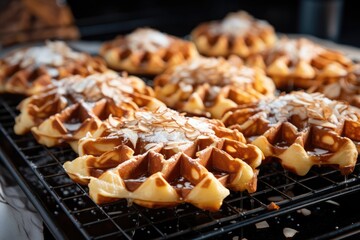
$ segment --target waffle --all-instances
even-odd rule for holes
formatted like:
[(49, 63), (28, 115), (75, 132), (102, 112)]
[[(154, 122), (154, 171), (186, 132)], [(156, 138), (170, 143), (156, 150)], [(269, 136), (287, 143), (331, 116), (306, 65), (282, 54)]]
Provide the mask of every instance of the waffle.
[(258, 172), (255, 168), (259, 166), (263, 158), (262, 152), (254, 146), (245, 144), (243, 136), (236, 130), (231, 130), (224, 128), (220, 121), (201, 118), (187, 117), (167, 108), (161, 108), (154, 112), (144, 111), (137, 111), (132, 119), (122, 120), (111, 117), (95, 133), (80, 140), (79, 145), (79, 158), (64, 164), (65, 170), (73, 180), (85, 184), (89, 182), (89, 193), (93, 200), (99, 204), (124, 198), (143, 206), (152, 208), (172, 206), (185, 202), (190, 203), (202, 209), (213, 210), (218, 210), (224, 198), (229, 194), (229, 190), (255, 192)]
[(14, 129), (16, 134), (24, 134), (31, 130), (38, 142), (49, 147), (67, 142), (77, 151), (77, 140), (85, 136), (87, 132), (92, 132), (96, 130), (103, 120), (111, 114), (118, 117), (128, 117), (141, 107), (147, 107), (151, 109), (164, 105), (151, 96), (153, 93), (151, 88), (146, 86), (142, 80), (136, 77), (128, 76), (121, 77), (114, 73), (108, 73), (106, 74), (96, 74), (86, 77), (74, 76), (55, 82), (43, 92), (29, 97), (21, 102), (19, 106), (20, 114), (16, 119), (16, 123)]
[(58, 80), (68, 76), (77, 75), (86, 76), (95, 73), (101, 73), (109, 71), (101, 59), (92, 57), (88, 54), (76, 52), (72, 50), (62, 41), (52, 42), (48, 41), (45, 46), (27, 48), (13, 51), (0, 60), (0, 93), (6, 92), (13, 93), (31, 95), (41, 91), (46, 86), (50, 84), (52, 79)]
[(263, 67), (267, 73), (274, 81), (277, 87), (282, 90), (292, 90), (298, 88), (307, 89), (312, 86), (319, 86), (324, 84), (328, 84), (339, 81), (339, 79), (346, 78), (351, 71), (354, 65), (352, 61), (341, 53), (325, 48), (311, 41), (304, 38), (296, 39), (292, 39), (282, 38), (273, 49), (261, 56), (260, 55), (254, 56), (248, 59), (248, 65)]
[(275, 89), (273, 82), (260, 71), (243, 66), (239, 57), (232, 56), (228, 61), (222, 58), (197, 58), (170, 69), (155, 78), (154, 83), (156, 97), (165, 103), (166, 105), (179, 111), (209, 117), (220, 118), (227, 109), (235, 107), (239, 104), (249, 103), (257, 101), (260, 99), (273, 96)]
[(125, 36), (119, 36), (114, 40), (103, 44), (100, 51), (100, 55), (103, 56), (109, 67), (110, 67), (116, 70), (124, 70), (133, 74), (154, 75), (162, 73), (167, 68), (181, 63), (198, 55), (196, 48), (191, 42), (183, 40), (149, 28), (140, 28)]
[(348, 74), (346, 78), (342, 78), (337, 81), (328, 83), (324, 83), (320, 85), (315, 85), (309, 88), (306, 92), (321, 92), (327, 97), (331, 99), (337, 100), (341, 100), (345, 101), (354, 106), (360, 108), (360, 66), (356, 66), (358, 67), (354, 67), (354, 70)]
[(261, 100), (256, 104), (245, 106), (241, 106), (226, 113), (223, 119), (224, 124), (232, 129), (237, 129), (244, 134), (248, 141), (260, 148), (268, 159), (273, 158), (279, 159), (283, 167), (288, 170), (302, 176), (308, 173), (312, 166), (331, 165), (338, 168), (345, 175), (353, 171), (358, 155), (360, 135), (360, 117), (359, 110), (351, 107), (345, 103), (325, 98), (322, 94), (318, 93), (310, 94), (302, 92), (293, 92), (293, 93), (268, 100)]
[(232, 54), (238, 55), (243, 58), (247, 58), (248, 56), (262, 52), (273, 46), (276, 40), (276, 36), (273, 27), (264, 21), (255, 19), (247, 13), (243, 11), (228, 14), (223, 20), (208, 22), (201, 24), (192, 31), (191, 36), (199, 52), (204, 55), (209, 56), (221, 56), (226, 57)]

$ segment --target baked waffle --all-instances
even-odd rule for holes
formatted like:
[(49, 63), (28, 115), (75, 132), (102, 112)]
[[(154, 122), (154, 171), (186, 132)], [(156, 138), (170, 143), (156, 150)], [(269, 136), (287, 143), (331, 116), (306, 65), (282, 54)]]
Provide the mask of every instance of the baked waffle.
[(172, 206), (185, 202), (190, 203), (202, 209), (213, 210), (218, 210), (224, 198), (229, 194), (229, 190), (255, 192), (257, 183), (257, 168), (263, 159), (263, 153), (255, 146), (245, 144), (243, 135), (236, 130), (226, 129), (220, 121), (202, 118), (186, 117), (170, 109), (163, 107), (153, 112), (141, 110), (136, 112), (132, 119), (121, 120), (110, 116), (93, 135), (89, 134), (79, 142), (79, 158), (64, 164), (64, 168), (71, 178), (77, 182), (84, 184), (89, 183), (89, 194), (95, 202), (99, 204), (124, 198), (149, 208)]
[(282, 38), (270, 51), (260, 56), (261, 55), (254, 56), (248, 59), (248, 64), (252, 66), (264, 67), (268, 75), (273, 79), (277, 87), (282, 90), (290, 90), (298, 88), (307, 89), (314, 85), (318, 86), (339, 81), (339, 79), (346, 78), (354, 66), (353, 62), (343, 54), (323, 47), (305, 38), (293, 39)]
[(232, 129), (237, 129), (242, 132), (249, 142), (259, 147), (267, 158), (274, 157), (280, 160), (283, 167), (301, 176), (307, 174), (310, 169), (313, 165), (332, 165), (338, 167), (343, 174), (348, 174), (353, 171), (358, 155), (360, 135), (360, 115), (357, 109), (351, 107), (345, 103), (328, 99), (319, 93), (310, 94), (302, 92), (295, 92), (272, 99), (262, 100), (255, 104), (246, 106), (241, 106), (226, 113), (223, 119), (224, 124)]
[(255, 19), (247, 13), (243, 11), (228, 14), (223, 20), (208, 22), (201, 24), (192, 31), (191, 36), (199, 52), (204, 55), (209, 56), (221, 56), (226, 57), (232, 54), (238, 55), (243, 58), (247, 58), (248, 56), (262, 52), (273, 46), (276, 40), (276, 35), (272, 26), (265, 21)]
[(63, 42), (58, 41), (54, 42), (47, 41), (45, 46), (37, 46), (13, 51), (0, 60), (0, 93), (5, 92), (31, 95), (41, 91), (46, 86), (51, 84), (52, 79), (58, 80), (73, 75), (77, 75), (86, 76), (95, 73), (101, 73), (109, 71), (103, 61), (99, 58), (92, 57), (88, 54), (76, 52), (72, 50)]
[(103, 44), (100, 51), (100, 55), (103, 56), (109, 67), (110, 67), (116, 70), (124, 70), (130, 73), (135, 74), (154, 75), (162, 73), (167, 68), (181, 63), (198, 55), (196, 48), (191, 42), (183, 40), (149, 28), (140, 28), (127, 35), (118, 37), (114, 40)]
[(228, 61), (222, 58), (197, 58), (186, 62), (180, 65), (169, 69), (162, 74), (157, 76), (154, 81), (155, 95), (168, 106), (182, 112), (216, 118), (220, 118), (227, 109), (235, 107), (239, 104), (249, 103), (257, 101), (260, 99), (273, 96), (275, 89), (273, 82), (260, 70), (253, 69), (243, 66), (240, 59), (233, 55)]
[(320, 85), (315, 85), (309, 88), (306, 92), (321, 92), (327, 97), (331, 99), (337, 100), (341, 100), (345, 101), (354, 106), (360, 107), (360, 66), (356, 66), (353, 71), (348, 74), (347, 77), (339, 79), (338, 81), (328, 83), (324, 83)]
[(111, 114), (118, 117), (127, 117), (131, 115), (133, 111), (137, 111), (141, 107), (147, 107), (150, 109), (155, 109), (164, 105), (151, 96), (153, 93), (151, 88), (146, 86), (142, 80), (136, 77), (130, 76), (125, 76), (121, 77), (114, 73), (108, 73), (106, 74), (97, 74), (91, 75), (85, 78), (80, 76), (74, 76), (55, 82), (43, 92), (32, 96), (22, 101), (19, 106), (20, 114), (16, 119), (16, 123), (14, 129), (16, 134), (26, 134), (30, 129), (38, 142), (49, 147), (67, 142), (77, 151), (77, 140), (85, 136), (87, 132), (92, 132), (96, 130), (103, 120)]

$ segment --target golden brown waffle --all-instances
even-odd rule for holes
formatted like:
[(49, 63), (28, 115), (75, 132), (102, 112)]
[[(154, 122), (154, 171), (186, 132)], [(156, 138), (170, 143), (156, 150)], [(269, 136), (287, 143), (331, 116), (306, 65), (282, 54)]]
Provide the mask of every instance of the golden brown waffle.
[(339, 79), (346, 78), (354, 66), (353, 62), (343, 54), (330, 49), (326, 49), (319, 45), (311, 41), (304, 38), (298, 39), (291, 39), (283, 38), (277, 42), (276, 46), (262, 56), (259, 55), (251, 57), (248, 61), (249, 65), (261, 67), (265, 69), (267, 73), (274, 81), (277, 88), (284, 90), (290, 90), (298, 88), (306, 89), (314, 85), (319, 86), (323, 84), (327, 84), (339, 81)]
[(114, 40), (103, 44), (99, 54), (103, 56), (109, 67), (118, 70), (124, 70), (133, 74), (139, 74), (154, 75), (162, 73), (167, 68), (181, 63), (198, 55), (197, 51), (193, 43), (166, 34), (150, 28), (140, 28), (125, 36), (119, 36)]
[(105, 118), (106, 120), (110, 114), (119, 117), (128, 117), (141, 107), (147, 107), (150, 109), (155, 109), (164, 104), (152, 97), (153, 93), (151, 88), (146, 86), (142, 80), (136, 77), (130, 76), (125, 76), (121, 77), (114, 73), (108, 73), (106, 74), (97, 74), (91, 75), (85, 78), (80, 76), (74, 76), (55, 82), (43, 92), (32, 96), (22, 101), (19, 106), (20, 114), (16, 119), (16, 123), (14, 129), (16, 134), (23, 134), (27, 132), (31, 129), (38, 142), (47, 146), (53, 146), (66, 142), (70, 143), (75, 150), (77, 150), (77, 140), (85, 136), (87, 132), (94, 132)]
[(13, 51), (0, 60), (0, 93), (5, 92), (31, 95), (41, 91), (45, 87), (51, 83), (52, 79), (58, 80), (68, 76), (77, 75), (86, 76), (95, 73), (101, 73), (109, 71), (101, 59), (92, 57), (88, 54), (76, 52), (72, 50), (62, 41), (52, 42), (48, 41), (45, 46), (33, 47)]
[(295, 92), (268, 100), (261, 100), (256, 104), (245, 106), (241, 106), (225, 114), (223, 120), (224, 124), (232, 129), (237, 129), (244, 134), (248, 141), (257, 146), (262, 150), (266, 157), (274, 157), (280, 160), (283, 167), (299, 175), (305, 175), (313, 165), (321, 166), (324, 165), (332, 165), (338, 167), (343, 174), (348, 174), (353, 171), (358, 155), (360, 136), (360, 117), (359, 110), (350, 107), (345, 103), (331, 100), (318, 93), (314, 94), (309, 94), (302, 92)]
[(249, 103), (257, 101), (260, 99), (273, 96), (275, 89), (273, 82), (260, 70), (248, 68), (242, 65), (241, 60), (237, 57), (233, 56), (228, 60), (221, 58), (197, 58), (186, 62), (181, 65), (173, 67), (155, 78), (154, 83), (156, 97), (162, 101), (168, 106), (182, 112), (216, 118), (220, 118), (227, 109), (235, 107), (239, 104)]
[(0, 43), (2, 47), (9, 46), (18, 43), (26, 43), (46, 40), (47, 39), (63, 39), (72, 40), (80, 38), (80, 34), (75, 24), (75, 21), (71, 10), (67, 2), (55, 0), (10, 0), (12, 1), (2, 2), (0, 10)]
[(310, 92), (321, 92), (327, 97), (331, 99), (338, 100), (342, 100), (347, 102), (352, 105), (360, 108), (360, 66), (355, 66), (353, 71), (348, 74), (346, 78), (341, 78), (337, 81), (328, 83), (324, 83), (320, 85), (315, 85), (311, 87), (306, 91)]
[(273, 46), (276, 40), (276, 36), (273, 27), (264, 21), (255, 19), (247, 13), (243, 11), (228, 14), (223, 20), (203, 23), (194, 29), (191, 34), (192, 39), (200, 53), (207, 56), (221, 56), (226, 57), (232, 54), (245, 58), (253, 54), (257, 54), (266, 50)]
[(163, 107), (154, 112), (141, 110), (136, 112), (132, 119), (122, 120), (110, 117), (93, 135), (89, 135), (79, 141), (79, 158), (64, 164), (65, 169), (72, 179), (83, 184), (88, 183), (90, 195), (95, 202), (99, 204), (124, 198), (146, 207), (163, 207), (176, 205), (185, 202), (190, 203), (202, 209), (219, 210), (223, 200), (230, 192), (227, 188), (237, 191), (255, 192), (257, 182), (257, 168), (263, 159), (263, 153), (255, 146), (245, 144), (242, 134), (235, 130), (226, 129), (220, 121), (202, 118), (186, 117), (170, 109)]

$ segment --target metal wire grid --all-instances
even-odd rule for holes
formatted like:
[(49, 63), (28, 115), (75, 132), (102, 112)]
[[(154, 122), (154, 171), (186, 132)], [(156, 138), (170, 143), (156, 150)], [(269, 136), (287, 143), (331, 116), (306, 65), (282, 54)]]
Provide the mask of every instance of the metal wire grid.
[[(157, 239), (179, 237), (184, 239), (193, 238), (204, 238), (211, 237), (267, 219), (332, 197), (359, 190), (359, 182), (360, 164), (357, 164), (354, 172), (345, 178), (336, 170), (329, 168), (314, 168), (304, 178), (285, 171), (276, 163), (267, 164), (261, 168), (258, 180), (258, 191), (252, 194), (232, 192), (225, 200), (219, 212), (202, 211), (189, 204), (184, 204), (168, 209), (148, 209), (135, 205), (130, 205), (124, 200), (99, 206), (89, 198), (87, 187), (73, 182), (67, 175), (62, 166), (65, 161), (74, 159), (77, 155), (68, 146), (49, 148), (39, 145), (31, 135), (19, 136), (15, 135), (13, 131), (14, 119), (17, 114), (16, 106), (19, 100), (3, 97), (0, 100), (0, 127), (6, 134), (6, 141), (10, 141), (14, 151), (18, 151), (21, 157), (36, 176), (35, 180), (41, 182), (53, 197), (72, 223), (78, 228), (85, 239), (109, 239), (114, 237), (128, 239)], [(278, 211), (269, 210), (268, 206), (272, 201), (281, 207)], [(65, 233), (67, 229), (62, 229)]]

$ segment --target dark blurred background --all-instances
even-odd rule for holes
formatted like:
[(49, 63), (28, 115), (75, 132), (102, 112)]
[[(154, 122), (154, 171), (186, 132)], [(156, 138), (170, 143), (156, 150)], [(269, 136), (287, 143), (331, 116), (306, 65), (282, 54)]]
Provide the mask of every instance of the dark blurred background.
[(266, 20), (274, 26), (277, 32), (286, 33), (306, 33), (333, 40), (342, 43), (360, 46), (360, 12), (360, 1), (350, 0), (279, 0), (268, 1), (250, 0), (246, 1), (224, 0), (127, 0), (120, 1), (116, 0), (90, 0), (84, 1), (68, 0), (83, 39), (95, 39), (102, 40), (111, 38), (120, 33), (126, 33), (137, 27), (148, 26), (179, 36), (187, 35), (199, 22), (215, 19), (222, 19), (229, 11), (245, 10), (257, 18)]
[[(187, 36), (195, 26), (204, 21), (219, 19), (223, 18), (230, 11), (245, 10), (257, 18), (266, 20), (274, 26), (277, 32), (284, 33), (305, 33), (360, 47), (360, 12), (360, 1), (350, 0), (276, 0), (270, 1), (250, 0), (246, 1), (226, 0), (82, 0), (0, 0), (0, 35), (0, 39), (6, 39), (2, 43), (22, 42), (28, 39), (34, 41), (45, 37), (32, 30), (44, 28), (49, 30), (55, 26), (61, 26), (61, 31), (58, 30), (54, 33), (49, 31), (46, 36), (59, 36), (70, 39), (79, 38), (78, 32), (72, 28), (74, 21), (79, 30), (81, 39), (90, 40), (109, 40), (119, 34), (127, 33), (138, 27), (147, 26), (155, 28), (165, 32), (179, 36)], [(25, 31), (24, 36), (13, 35), (19, 28)], [(67, 13), (69, 8), (65, 6), (67, 2), (74, 17)], [(61, 12), (55, 7), (62, 6)], [(15, 20), (19, 23), (10, 26)], [(46, 10), (45, 4), (52, 12)], [(12, 7), (8, 6), (13, 3)], [(31, 37), (27, 38), (31, 33)]]

